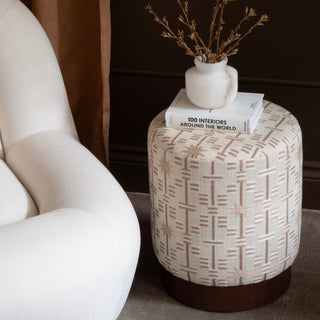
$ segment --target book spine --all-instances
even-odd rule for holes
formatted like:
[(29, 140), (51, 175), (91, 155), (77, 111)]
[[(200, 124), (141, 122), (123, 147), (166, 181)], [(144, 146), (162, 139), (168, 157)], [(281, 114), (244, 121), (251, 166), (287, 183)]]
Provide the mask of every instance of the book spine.
[(254, 130), (256, 126), (263, 111), (262, 103), (259, 107), (259, 109), (254, 118), (250, 119), (248, 119), (249, 128), (248, 129), (248, 133), (253, 133)]
[(182, 129), (192, 129), (194, 128), (208, 130), (219, 130), (231, 132), (249, 133), (249, 119), (216, 118), (212, 117), (199, 117), (194, 115), (190, 116), (187, 114), (173, 114), (166, 112), (166, 126), (168, 127)]

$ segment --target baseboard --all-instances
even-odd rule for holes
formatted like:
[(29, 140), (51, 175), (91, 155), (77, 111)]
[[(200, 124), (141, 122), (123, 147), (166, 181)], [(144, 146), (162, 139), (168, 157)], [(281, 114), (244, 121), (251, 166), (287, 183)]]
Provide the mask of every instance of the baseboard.
[[(317, 179), (315, 180), (319, 179), (320, 181), (320, 162), (304, 161), (303, 166), (303, 178), (306, 179), (313, 179), (311, 180)], [(317, 190), (320, 191), (320, 189)]]

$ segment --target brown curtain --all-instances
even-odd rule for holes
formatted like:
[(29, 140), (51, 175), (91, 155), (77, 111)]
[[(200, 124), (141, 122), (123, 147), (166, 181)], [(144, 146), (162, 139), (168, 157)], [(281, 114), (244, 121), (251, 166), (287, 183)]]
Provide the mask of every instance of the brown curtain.
[(22, 0), (35, 15), (45, 30), (56, 53), (65, 83), (71, 107), (81, 142), (90, 150), (104, 163), (108, 162), (109, 107), (109, 78), (110, 56), (110, 0)]

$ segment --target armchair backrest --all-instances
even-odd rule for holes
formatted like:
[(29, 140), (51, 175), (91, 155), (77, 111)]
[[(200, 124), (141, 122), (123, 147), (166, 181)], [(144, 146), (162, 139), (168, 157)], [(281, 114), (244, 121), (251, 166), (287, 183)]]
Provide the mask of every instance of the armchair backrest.
[(0, 130), (5, 152), (9, 150), (14, 144), (29, 136), (42, 131), (55, 130), (67, 131), (77, 139), (77, 135), (69, 105), (67, 96), (61, 73), (52, 47), (45, 33), (31, 13), (26, 10), (21, 2), (17, 0), (0, 0)]

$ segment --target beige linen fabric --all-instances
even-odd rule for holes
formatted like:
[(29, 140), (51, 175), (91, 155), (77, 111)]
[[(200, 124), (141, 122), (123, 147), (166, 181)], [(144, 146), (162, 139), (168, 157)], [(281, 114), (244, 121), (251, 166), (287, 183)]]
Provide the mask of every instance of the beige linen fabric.
[(152, 204), (152, 233), (154, 250), (161, 265), (176, 276), (192, 282), (209, 286), (234, 286), (260, 282), (278, 275), (292, 264), (298, 252), (300, 237), (301, 214), (302, 162), (302, 139), (299, 124), (292, 114), (283, 108), (264, 100), (264, 111), (253, 134), (245, 134), (224, 132), (166, 128), (164, 122), (164, 111), (155, 118), (149, 127), (148, 142), (150, 189)]

